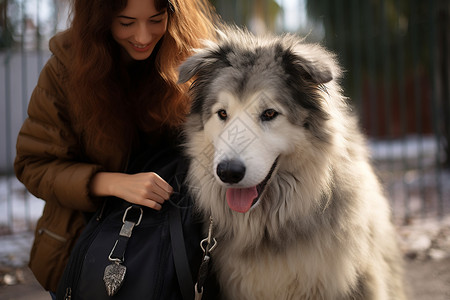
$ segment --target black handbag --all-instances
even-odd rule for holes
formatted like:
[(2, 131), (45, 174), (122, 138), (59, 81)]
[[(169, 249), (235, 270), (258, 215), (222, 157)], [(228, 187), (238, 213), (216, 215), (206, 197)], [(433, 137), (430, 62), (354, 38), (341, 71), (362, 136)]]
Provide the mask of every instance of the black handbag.
[[(194, 299), (194, 279), (198, 273), (203, 253), (200, 246), (202, 235), (202, 226), (200, 216), (195, 215), (192, 206), (192, 199), (187, 192), (184, 183), (189, 162), (182, 154), (178, 146), (171, 145), (162, 145), (158, 150), (153, 149), (140, 156), (130, 169), (130, 173), (141, 171), (153, 171), (162, 177), (175, 189), (169, 201), (165, 202), (160, 211), (131, 204), (119, 199), (109, 199), (101, 210), (92, 217), (74, 247), (58, 287), (57, 299), (83, 300), (88, 299), (181, 299), (185, 300)], [(202, 299), (217, 299), (217, 286), (213, 277), (211, 277)]]

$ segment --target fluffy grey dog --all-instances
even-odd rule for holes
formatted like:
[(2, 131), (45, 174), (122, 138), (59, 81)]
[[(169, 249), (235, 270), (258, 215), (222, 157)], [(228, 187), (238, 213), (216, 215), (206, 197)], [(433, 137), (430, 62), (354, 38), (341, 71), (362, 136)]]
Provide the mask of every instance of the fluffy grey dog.
[(181, 66), (179, 82), (195, 79), (191, 89), (192, 107), (185, 130), (187, 140), (186, 151), (192, 161), (188, 177), (198, 208), (208, 221), (212, 216), (218, 244), (212, 255), (224, 298), (229, 299), (404, 299), (401, 265), (402, 259), (397, 246), (395, 232), (390, 220), (390, 209), (369, 161), (365, 140), (358, 127), (357, 120), (348, 107), (338, 82), (341, 72), (333, 55), (318, 45), (305, 43), (295, 35), (256, 37), (244, 30), (230, 28), (222, 32), (218, 42), (208, 42)]

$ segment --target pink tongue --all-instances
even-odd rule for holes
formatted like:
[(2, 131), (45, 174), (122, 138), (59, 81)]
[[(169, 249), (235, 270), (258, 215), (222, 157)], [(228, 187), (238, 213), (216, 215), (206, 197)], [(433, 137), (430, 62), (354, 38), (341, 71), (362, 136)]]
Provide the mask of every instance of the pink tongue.
[(256, 186), (254, 187), (238, 189), (240, 188), (229, 188), (226, 193), (227, 202), (230, 208), (231, 209), (237, 212), (245, 213), (251, 208), (253, 201), (258, 195), (257, 191)]

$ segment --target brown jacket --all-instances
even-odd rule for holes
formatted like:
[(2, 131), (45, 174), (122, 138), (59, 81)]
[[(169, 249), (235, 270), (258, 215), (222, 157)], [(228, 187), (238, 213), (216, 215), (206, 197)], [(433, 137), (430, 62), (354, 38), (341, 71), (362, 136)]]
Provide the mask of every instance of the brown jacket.
[(65, 32), (54, 37), (50, 42), (50, 49), (53, 54), (41, 72), (37, 85), (32, 94), (28, 109), (28, 117), (24, 122), (17, 139), (17, 153), (14, 165), (17, 177), (33, 195), (46, 201), (43, 213), (37, 224), (34, 243), (31, 251), (29, 265), (35, 276), (45, 289), (55, 291), (73, 246), (85, 224), (81, 211), (90, 212), (97, 210), (100, 201), (89, 196), (89, 181), (99, 170), (112, 171), (122, 171), (128, 155), (118, 149), (114, 149), (110, 146), (98, 145), (88, 148), (83, 146), (82, 132), (76, 132), (71, 120), (68, 97), (71, 91), (67, 84), (67, 65), (71, 58), (70, 46)]

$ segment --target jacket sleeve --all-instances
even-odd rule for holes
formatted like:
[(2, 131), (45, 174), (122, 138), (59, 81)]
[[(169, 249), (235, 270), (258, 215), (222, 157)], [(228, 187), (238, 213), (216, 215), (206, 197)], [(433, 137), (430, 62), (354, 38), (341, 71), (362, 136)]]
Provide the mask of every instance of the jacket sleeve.
[(65, 98), (67, 88), (64, 84), (61, 74), (62, 66), (54, 56), (49, 59), (41, 73), (37, 85), (32, 94), (28, 108), (28, 116), (24, 122), (18, 135), (16, 147), (16, 155), (14, 166), (17, 177), (33, 195), (46, 201), (56, 201), (62, 206), (72, 209), (84, 211), (93, 211), (97, 207), (95, 199), (89, 196), (89, 183), (93, 175), (102, 169), (100, 165), (88, 163), (86, 159), (83, 160), (79, 142), (71, 126), (68, 111), (68, 102)]

